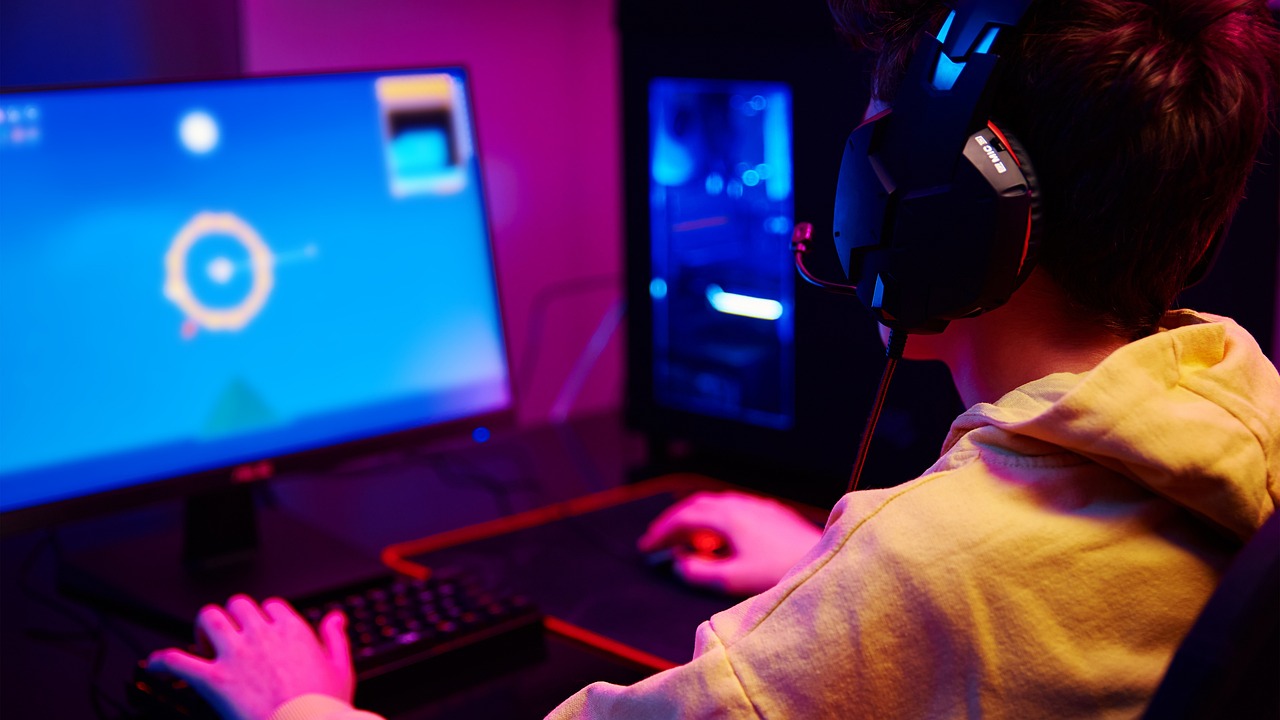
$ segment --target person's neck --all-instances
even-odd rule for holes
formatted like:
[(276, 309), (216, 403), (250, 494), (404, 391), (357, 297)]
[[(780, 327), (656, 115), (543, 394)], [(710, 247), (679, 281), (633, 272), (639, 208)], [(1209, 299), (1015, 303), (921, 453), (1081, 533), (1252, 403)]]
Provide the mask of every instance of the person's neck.
[(1128, 341), (1100, 325), (1082, 319), (1072, 311), (1058, 286), (1040, 271), (1035, 271), (1005, 306), (978, 317), (954, 322), (943, 335), (937, 356), (946, 363), (961, 397), (968, 408), (979, 402), (993, 402), (1023, 384), (1058, 372), (1081, 373), (1089, 370)]

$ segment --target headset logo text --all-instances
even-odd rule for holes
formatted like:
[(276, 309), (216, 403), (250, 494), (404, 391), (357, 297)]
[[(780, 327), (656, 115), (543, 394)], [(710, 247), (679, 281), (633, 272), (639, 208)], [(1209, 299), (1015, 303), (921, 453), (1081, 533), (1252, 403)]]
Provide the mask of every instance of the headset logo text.
[(974, 140), (981, 145), (983, 150), (992, 162), (999, 173), (1002, 174), (1006, 172), (1007, 168), (998, 156), (995, 150), (986, 138), (981, 135), (977, 135)]

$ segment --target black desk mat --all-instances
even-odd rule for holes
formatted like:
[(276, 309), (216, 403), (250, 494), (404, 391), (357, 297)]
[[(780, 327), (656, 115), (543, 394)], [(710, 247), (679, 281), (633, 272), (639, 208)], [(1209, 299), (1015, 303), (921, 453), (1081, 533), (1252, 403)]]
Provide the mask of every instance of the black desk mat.
[(666, 566), (651, 566), (635, 548), (636, 541), (655, 517), (664, 509), (696, 487), (680, 488), (666, 482), (663, 490), (580, 512), (544, 513), (537, 524), (472, 539), (424, 552), (405, 552), (402, 559), (430, 568), (459, 567), (496, 586), (508, 587), (533, 599), (547, 615), (676, 664), (686, 662), (692, 655), (696, 627), (712, 615), (733, 605), (737, 599), (687, 586)]

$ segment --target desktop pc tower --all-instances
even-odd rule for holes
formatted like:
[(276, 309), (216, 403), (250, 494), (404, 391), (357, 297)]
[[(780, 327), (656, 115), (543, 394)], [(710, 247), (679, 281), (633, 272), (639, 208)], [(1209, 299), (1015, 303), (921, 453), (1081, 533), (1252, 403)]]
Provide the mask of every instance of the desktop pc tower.
[[(842, 493), (885, 357), (873, 320), (853, 297), (833, 296), (801, 281), (795, 270), (789, 240), (796, 221), (813, 222), (816, 237), (828, 236), (842, 145), (861, 117), (869, 95), (867, 70), (838, 37), (823, 2), (803, 6), (769, 1), (623, 2), (618, 9), (622, 59), (628, 330), (626, 415), (629, 423), (649, 438), (651, 472), (687, 469), (826, 507)], [(912, 363), (900, 368), (877, 432), (863, 486), (889, 486), (915, 477), (936, 459), (949, 424), (962, 408), (942, 365)], [(832, 247), (810, 252), (824, 277), (842, 278)]]

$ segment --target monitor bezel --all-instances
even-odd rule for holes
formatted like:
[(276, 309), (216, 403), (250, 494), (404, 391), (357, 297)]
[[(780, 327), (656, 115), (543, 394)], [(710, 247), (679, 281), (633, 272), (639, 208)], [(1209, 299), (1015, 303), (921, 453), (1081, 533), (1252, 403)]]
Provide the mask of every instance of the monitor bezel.
[(491, 216), (480, 132), (480, 121), (476, 115), (472, 74), (465, 63), (438, 64), (252, 74), (190, 78), (142, 79), (133, 81), (12, 87), (0, 87), (0, 96), (157, 86), (191, 85), (299, 78), (319, 78), (337, 76), (446, 72), (460, 74), (466, 88), (465, 99), (478, 175), (482, 222), (488, 242), (489, 263), (506, 370), (507, 403), (505, 407), (453, 419), (343, 441), (304, 450), (256, 458), (248, 461), (51, 500), (0, 512), (0, 537), (18, 534), (120, 512), (168, 500), (177, 501), (224, 488), (260, 484), (278, 477), (324, 472), (365, 456), (452, 438), (463, 438), (478, 426), (497, 431), (514, 427), (518, 416), (518, 391), (512, 360), (497, 249)]

